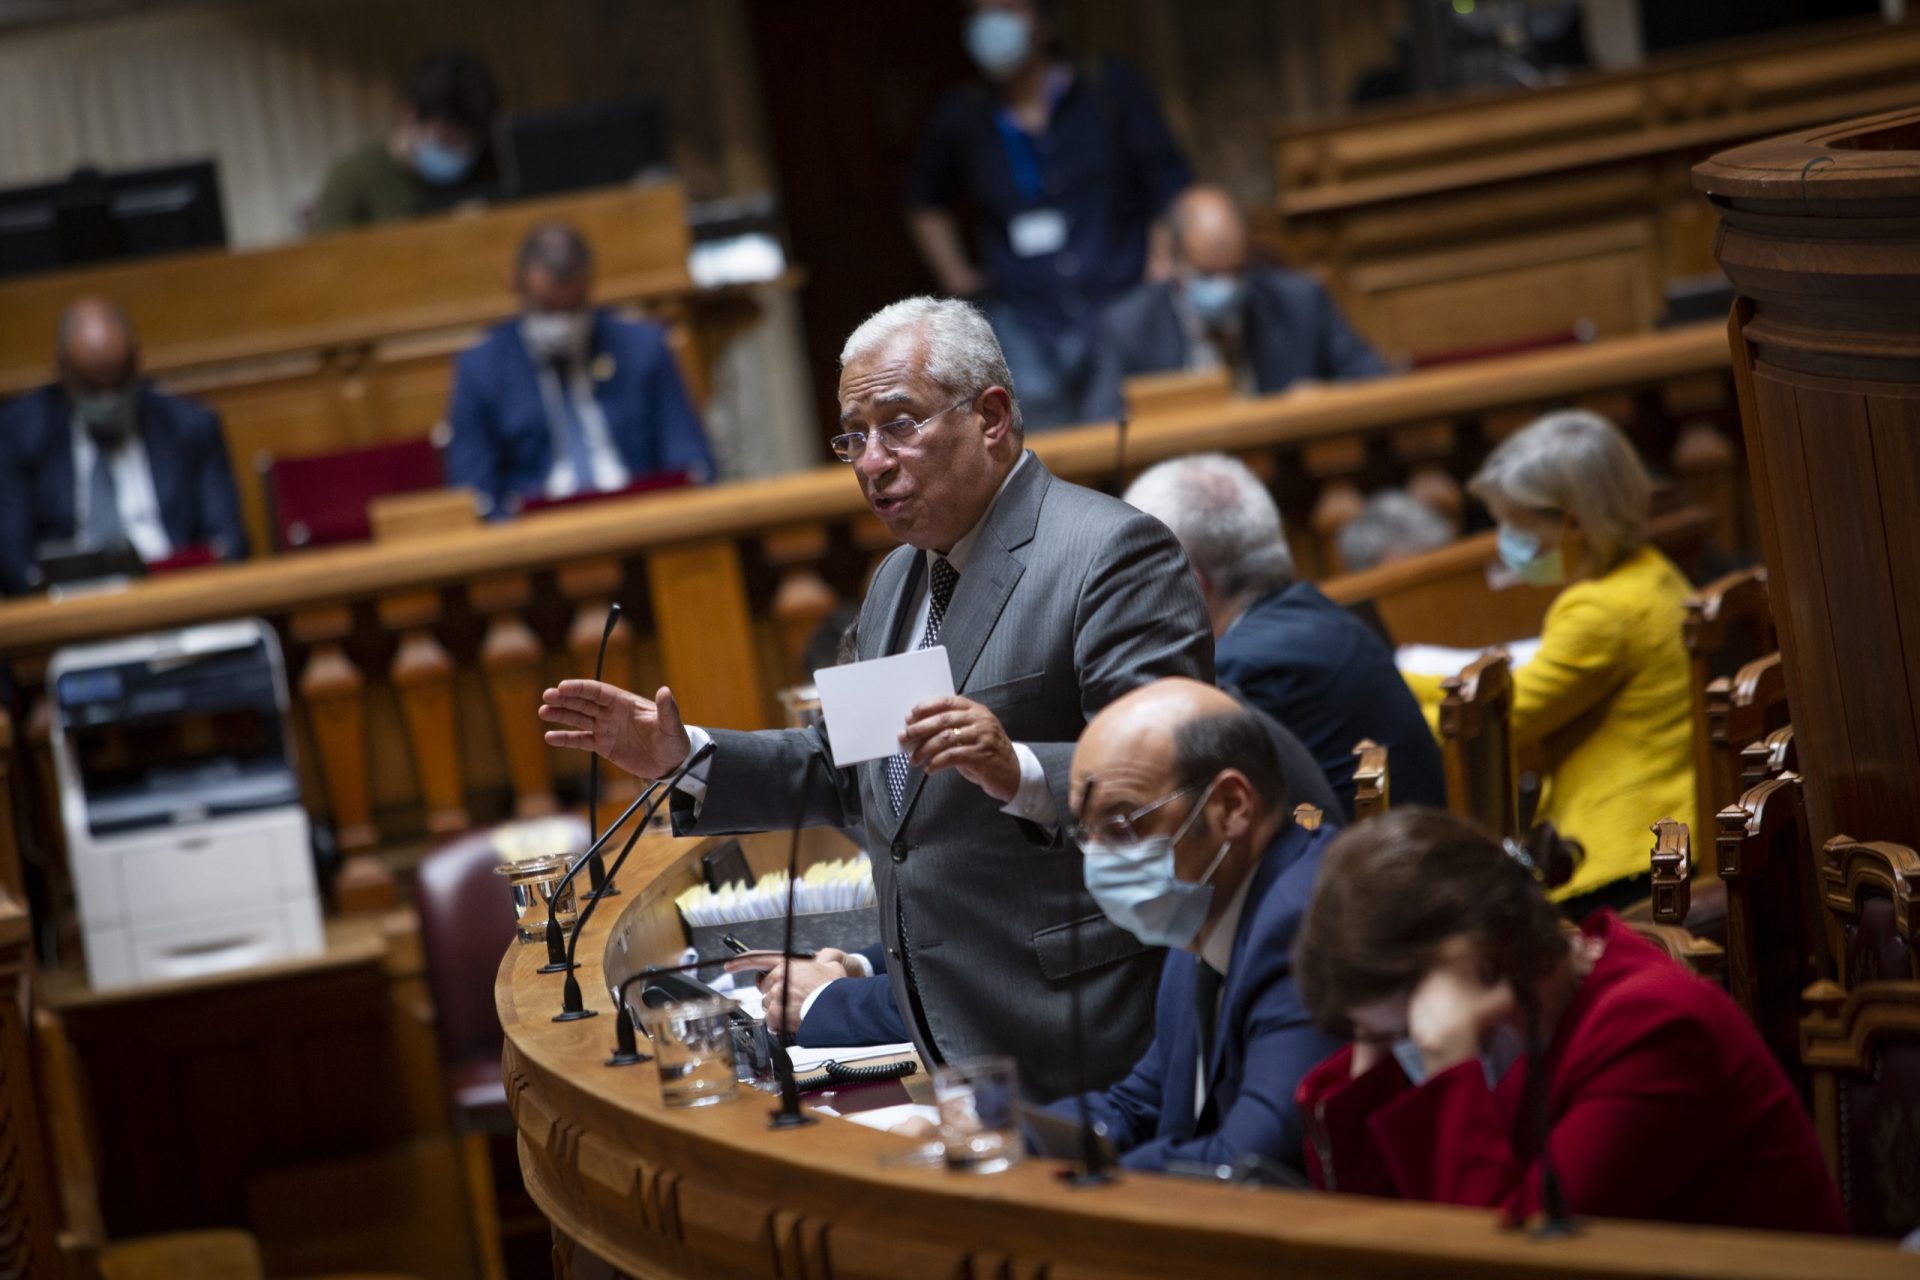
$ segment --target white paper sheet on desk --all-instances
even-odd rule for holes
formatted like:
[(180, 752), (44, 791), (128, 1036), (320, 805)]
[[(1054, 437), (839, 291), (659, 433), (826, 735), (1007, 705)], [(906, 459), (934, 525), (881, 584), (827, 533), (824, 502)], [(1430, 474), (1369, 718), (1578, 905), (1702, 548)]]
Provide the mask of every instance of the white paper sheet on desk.
[(820, 1107), (815, 1109), (834, 1114), (858, 1124), (883, 1131), (889, 1131), (908, 1120), (917, 1118), (936, 1125), (939, 1121), (939, 1112), (937, 1107), (927, 1104), (908, 1103), (850, 1113), (841, 1113), (826, 1107)]
[(846, 1064), (867, 1060), (913, 1055), (914, 1049), (910, 1042), (890, 1045), (863, 1046), (821, 1047), (810, 1048), (794, 1047), (789, 1052), (795, 1072), (802, 1073), (814, 1071), (828, 1061), (837, 1061)]
[(938, 645), (887, 657), (818, 670), (814, 674), (836, 768), (896, 755), (899, 751), (898, 739), (915, 704), (953, 694), (954, 690), (946, 648)]
[[(1456, 675), (1481, 656), (1488, 649), (1457, 648), (1415, 643), (1400, 646), (1394, 653), (1395, 665), (1403, 674), (1444, 677)], [(1507, 642), (1497, 647), (1507, 650), (1513, 670), (1525, 666), (1538, 652), (1540, 641), (1538, 637)]]

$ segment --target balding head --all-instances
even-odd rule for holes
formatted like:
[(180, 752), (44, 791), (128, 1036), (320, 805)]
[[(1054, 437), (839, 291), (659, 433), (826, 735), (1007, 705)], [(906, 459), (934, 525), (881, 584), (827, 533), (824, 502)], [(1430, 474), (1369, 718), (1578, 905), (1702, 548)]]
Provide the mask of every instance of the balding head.
[(1224, 275), (1238, 274), (1245, 269), (1248, 257), (1248, 234), (1246, 224), (1234, 200), (1224, 189), (1213, 186), (1195, 186), (1186, 190), (1176, 199), (1169, 212), (1169, 220), (1180, 261), (1195, 274)]
[(130, 319), (119, 305), (102, 297), (84, 297), (73, 302), (62, 315), (58, 329), (56, 355), (62, 379), (76, 398), (84, 395), (127, 390), (138, 377), (138, 352), (136, 336)]

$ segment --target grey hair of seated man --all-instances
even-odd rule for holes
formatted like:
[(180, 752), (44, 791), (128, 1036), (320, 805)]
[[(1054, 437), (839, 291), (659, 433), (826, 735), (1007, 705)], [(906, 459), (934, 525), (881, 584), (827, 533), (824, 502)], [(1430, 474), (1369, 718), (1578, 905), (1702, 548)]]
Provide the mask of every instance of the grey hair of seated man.
[(1188, 455), (1156, 464), (1137, 478), (1123, 496), (1125, 501), (1166, 524), (1180, 542), (1201, 582), (1218, 635), (1253, 599), (1292, 584), (1295, 570), (1276, 504), (1264, 485), (1242, 462), (1221, 453)]
[(1453, 540), (1453, 530), (1444, 516), (1403, 490), (1389, 489), (1372, 494), (1362, 511), (1339, 529), (1336, 540), (1344, 571), (1357, 572), (1391, 560), (1440, 548)]
[(890, 304), (863, 321), (848, 337), (838, 358), (841, 367), (881, 347), (903, 331), (918, 331), (923, 343), (926, 376), (956, 397), (976, 398), (994, 385), (1006, 389), (1012, 404), (1012, 431), (1016, 444), (1023, 438), (1023, 424), (1017, 391), (1000, 344), (983, 310), (966, 301), (921, 295)]

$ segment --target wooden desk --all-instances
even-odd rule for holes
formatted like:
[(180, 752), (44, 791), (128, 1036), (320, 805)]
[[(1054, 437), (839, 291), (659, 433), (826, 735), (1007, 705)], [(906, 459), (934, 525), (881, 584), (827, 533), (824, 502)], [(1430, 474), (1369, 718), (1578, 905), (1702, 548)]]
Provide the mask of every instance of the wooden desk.
[(1354, 322), (1392, 357), (1415, 357), (1566, 332), (1583, 323), (1602, 336), (1648, 329), (1662, 310), (1662, 291), (1673, 280), (1712, 272), (1715, 217), (1687, 180), (1690, 165), (1737, 141), (1910, 102), (1920, 61), (1920, 25), (1873, 21), (1839, 23), (1727, 46), (1708, 55), (1656, 61), (1631, 73), (1581, 76), (1555, 88), (1465, 96), (1437, 103), (1365, 112), (1277, 132), (1274, 147), (1277, 197), (1269, 240), (1288, 261), (1320, 268)]
[[(1146, 1174), (1123, 1174), (1114, 1186), (1076, 1191), (1057, 1181), (1053, 1162), (1032, 1160), (1004, 1174), (979, 1177), (880, 1165), (910, 1143), (836, 1118), (786, 1133), (768, 1131), (771, 1098), (757, 1094), (689, 1112), (664, 1109), (653, 1065), (605, 1068), (612, 1032), (610, 1016), (557, 1024), (559, 976), (538, 974), (539, 949), (514, 946), (502, 960), (495, 997), (507, 1040), (504, 1065), (527, 1187), (554, 1226), (562, 1276), (598, 1275), (594, 1258), (637, 1277), (806, 1277), (810, 1280), (905, 1280), (910, 1277), (1045, 1276), (1052, 1280), (1122, 1280), (1185, 1276), (1655, 1276), (1735, 1279), (1912, 1276), (1917, 1262), (1885, 1244), (1601, 1221), (1571, 1239), (1543, 1243), (1501, 1228), (1491, 1213), (1343, 1197), (1232, 1189)], [(638, 887), (619, 920), (594, 919), (580, 942), (581, 979), (590, 1007), (609, 1012), (608, 979), (673, 954), (679, 927), (669, 919), (672, 894), (694, 877), (701, 842), (660, 840), (636, 849), (625, 883)]]
[[(22, 824), (44, 850), (60, 848), (47, 747), (50, 722), (38, 687), (47, 654), (61, 645), (251, 614), (272, 619), (288, 653), (310, 810), (330, 820), (349, 851), (457, 830), (473, 821), (554, 811), (559, 784), (576, 780), (581, 758), (545, 748), (533, 712), (545, 683), (589, 671), (608, 602), (621, 600), (628, 621), (608, 654), (607, 678), (632, 689), (671, 683), (689, 714), (705, 724), (749, 728), (781, 722), (774, 691), (798, 681), (803, 643), (837, 600), (858, 598), (871, 559), (891, 546), (843, 465), (783, 477), (557, 510), (503, 524), (379, 545), (348, 547), (149, 580), (117, 594), (0, 604), (0, 649), (29, 701), (19, 734), (0, 716), (0, 770), (21, 770), (29, 806), (0, 828), (0, 885), (13, 874)], [(1463, 477), (1494, 438), (1549, 405), (1596, 402), (1671, 428), (1703, 380), (1714, 394), (1725, 384), (1726, 345), (1715, 325), (1175, 413), (1121, 430), (1108, 423), (1031, 436), (1030, 445), (1057, 475), (1083, 483), (1121, 485), (1137, 468), (1198, 449), (1226, 449), (1272, 477), (1305, 574), (1316, 577), (1312, 514), (1337, 485), (1398, 483), (1438, 427), (1453, 444), (1443, 463)]]

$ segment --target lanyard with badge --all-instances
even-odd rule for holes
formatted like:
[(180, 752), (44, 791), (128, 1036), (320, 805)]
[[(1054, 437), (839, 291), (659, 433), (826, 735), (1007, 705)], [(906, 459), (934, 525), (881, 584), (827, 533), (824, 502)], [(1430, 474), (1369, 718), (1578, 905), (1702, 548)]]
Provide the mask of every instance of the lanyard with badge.
[[(994, 118), (1015, 184), (1024, 202), (1035, 202), (1046, 193), (1036, 138), (1020, 125), (1009, 111), (1003, 108), (995, 111)], [(1064, 212), (1056, 208), (1027, 209), (1011, 217), (1007, 224), (1008, 241), (1014, 253), (1021, 258), (1033, 258), (1058, 253), (1066, 247), (1069, 230), (1068, 220)], [(1062, 77), (1048, 85), (1050, 119), (1070, 84), (1070, 77)]]

